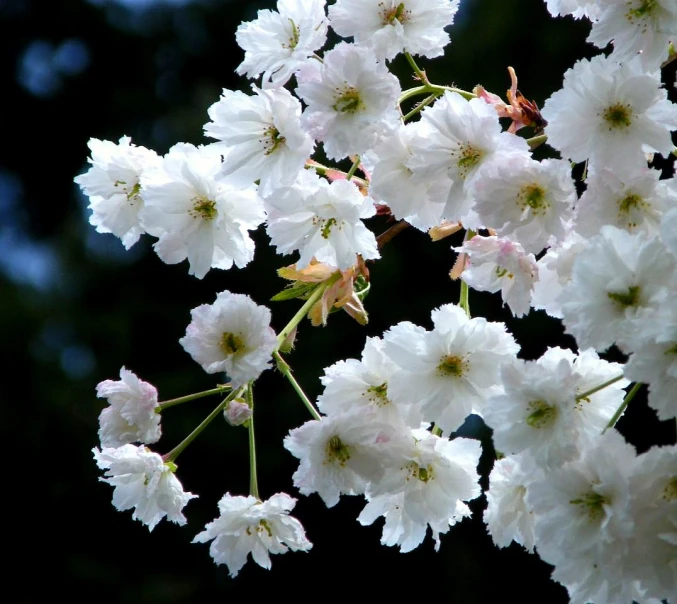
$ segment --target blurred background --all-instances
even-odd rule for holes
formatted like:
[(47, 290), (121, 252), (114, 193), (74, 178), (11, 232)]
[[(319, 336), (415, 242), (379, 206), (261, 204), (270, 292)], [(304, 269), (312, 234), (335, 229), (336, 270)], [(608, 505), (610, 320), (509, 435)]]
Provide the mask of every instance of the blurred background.
[[(274, 556), (271, 572), (249, 562), (234, 580), (212, 562), (207, 547), (190, 541), (217, 513), (217, 500), (225, 493), (248, 493), (247, 430), (230, 428), (219, 418), (178, 459), (178, 475), (186, 489), (201, 496), (186, 507), (187, 526), (161, 522), (153, 532), (111, 506), (112, 487), (102, 483), (90, 450), (97, 445), (97, 417), (104, 404), (94, 396), (97, 382), (117, 378), (123, 365), (158, 388), (161, 401), (213, 387), (217, 379), (204, 373), (179, 345), (194, 306), (210, 302), (225, 288), (271, 306), (277, 331), (298, 309), (298, 302), (267, 302), (284, 284), (274, 271), (296, 259), (275, 256), (262, 229), (256, 233), (256, 260), (243, 270), (212, 271), (201, 281), (187, 275), (187, 265), (164, 265), (153, 252), (151, 238), (144, 238), (127, 253), (115, 236), (97, 234), (88, 223), (87, 204), (72, 179), (87, 169), (89, 137), (116, 141), (123, 135), (162, 154), (178, 141), (203, 144), (207, 110), (224, 88), (248, 90), (249, 84), (233, 72), (244, 56), (233, 37), (238, 23), (255, 19), (257, 10), (274, 7), (274, 2), (215, 0), (0, 0), (0, 68), (2, 73), (0, 171), (0, 336), (5, 345), (1, 390), (5, 512), (11, 570), (5, 602), (43, 602), (45, 597), (70, 596), (102, 602), (183, 603), (250, 595), (323, 599), (329, 589), (339, 598), (384, 599), (410, 592), (446, 601), (470, 603), (517, 597), (523, 602), (567, 602), (565, 589), (549, 581), (550, 568), (517, 546), (496, 550), (481, 520), (485, 497), (472, 501), (473, 516), (449, 530), (436, 554), (430, 537), (414, 552), (405, 555), (379, 544), (382, 522), (363, 528), (355, 521), (364, 503), (362, 498), (346, 498), (328, 511), (318, 496), (299, 497), (290, 478), (298, 463), (281, 445), (286, 432), (307, 420), (307, 412), (280, 375), (267, 371), (256, 388), (261, 497), (284, 491), (300, 498), (293, 514), (301, 520), (314, 547), (311, 552)], [(444, 60), (420, 61), (433, 81), (469, 89), (479, 83), (502, 96), (509, 85), (507, 65), (516, 68), (521, 91), (540, 105), (561, 85), (563, 73), (579, 58), (597, 53), (584, 42), (590, 25), (570, 19), (549, 19), (543, 0), (462, 0)], [(454, 260), (450, 239), (434, 244), (411, 228), (384, 247), (382, 260), (371, 265), (370, 324), (363, 329), (342, 312), (332, 315), (326, 329), (302, 324), (296, 349), (288, 359), (310, 397), (318, 395), (323, 368), (343, 358), (359, 356), (366, 336), (380, 336), (390, 325), (406, 319), (429, 328), (432, 308), (458, 299), (458, 286), (447, 277)], [(524, 321), (512, 321), (497, 297), (472, 293), (473, 314), (508, 321), (528, 360), (540, 356), (548, 345), (573, 346), (559, 324), (536, 312)], [(652, 444), (674, 442), (674, 424), (660, 423), (640, 396), (618, 426), (640, 452)], [(167, 411), (157, 452), (169, 452), (219, 401), (204, 399)], [(472, 418), (460, 431), (486, 443), (481, 465), (484, 487), (493, 457), (488, 430)], [(406, 64), (398, 59), (392, 65), (406, 87), (410, 82)], [(368, 222), (376, 234), (389, 227), (383, 217)], [(674, 68), (665, 76), (672, 85)]]

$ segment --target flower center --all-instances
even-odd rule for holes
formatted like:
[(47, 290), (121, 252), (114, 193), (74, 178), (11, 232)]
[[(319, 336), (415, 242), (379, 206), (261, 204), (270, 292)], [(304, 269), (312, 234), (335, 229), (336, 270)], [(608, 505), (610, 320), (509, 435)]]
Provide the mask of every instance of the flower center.
[(526, 422), (530, 427), (538, 429), (545, 427), (553, 423), (557, 417), (557, 408), (548, 404), (545, 400), (536, 400), (528, 402), (529, 413), (526, 418)]
[(398, 21), (403, 24), (407, 19), (408, 15), (408, 11), (406, 11), (404, 3), (399, 3), (396, 7), (386, 10), (382, 10), (382, 19), (383, 25), (392, 25), (394, 21)]
[(194, 204), (192, 209), (188, 213), (194, 218), (201, 218), (204, 220), (213, 220), (217, 215), (216, 203), (215, 202), (204, 197), (196, 197), (192, 200)]
[(648, 204), (644, 201), (642, 197), (636, 194), (628, 194), (625, 198), (618, 200), (618, 207), (619, 209), (618, 214), (619, 218), (628, 221), (626, 225), (628, 229), (635, 229), (638, 225), (638, 221), (631, 216), (633, 214), (640, 213), (648, 208)]
[(440, 358), (440, 363), (437, 367), (437, 374), (443, 377), (450, 376), (459, 378), (463, 376), (467, 370), (467, 363), (461, 356), (455, 355), (447, 355)]
[(665, 487), (663, 491), (662, 498), (667, 501), (670, 502), (677, 500), (677, 477), (672, 477), (668, 482)]
[(524, 211), (527, 207), (531, 208), (533, 215), (542, 215), (546, 213), (550, 205), (546, 198), (546, 194), (543, 188), (537, 184), (533, 183), (522, 188), (517, 197), (519, 207)]
[(339, 436), (335, 435), (329, 439), (325, 448), (326, 457), (325, 459), (325, 463), (338, 463), (339, 466), (344, 467), (346, 463), (351, 457), (350, 447), (342, 442)]
[(354, 114), (364, 109), (364, 104), (360, 97), (359, 91), (352, 87), (347, 87), (341, 92), (332, 108), (339, 113), (347, 113)]
[(655, 12), (658, 7), (658, 0), (643, 0), (639, 7), (628, 10), (625, 16), (631, 22), (635, 19), (640, 19), (651, 16)]
[(265, 148), (265, 155), (270, 155), (274, 153), (279, 147), (283, 146), (286, 142), (286, 138), (280, 134), (279, 130), (278, 130), (273, 125), (264, 131), (266, 138), (264, 142)]
[(120, 180), (116, 180), (113, 185), (115, 187), (121, 187), (129, 202), (132, 206), (140, 200), (139, 195), (141, 188), (140, 183), (136, 183), (130, 188), (128, 185), (127, 181)]
[(245, 349), (245, 341), (239, 336), (229, 332), (224, 332), (219, 342), (219, 347), (224, 354), (228, 356), (237, 354)]
[(631, 126), (632, 122), (632, 108), (630, 104), (625, 104), (617, 103), (607, 108), (604, 112), (603, 118), (608, 125), (609, 131), (614, 130), (622, 130)]
[(407, 471), (408, 475), (406, 479), (408, 481), (413, 478), (422, 482), (425, 483), (435, 479), (435, 474), (433, 466), (430, 464), (424, 467), (412, 461), (404, 467)]
[(456, 150), (452, 152), (452, 156), (456, 161), (459, 176), (461, 179), (465, 179), (470, 171), (479, 164), (483, 156), (483, 152), (468, 143), (464, 144), (460, 144)]
[(604, 505), (606, 504), (610, 504), (610, 500), (607, 498), (593, 491), (589, 492), (569, 501), (570, 504), (579, 506), (582, 513), (588, 516), (590, 521), (599, 521), (605, 516)]
[(365, 394), (367, 394), (370, 401), (374, 403), (379, 406), (384, 406), (390, 403), (390, 401), (387, 396), (387, 381), (382, 384), (377, 386), (372, 386), (368, 388)]
[(288, 48), (291, 50), (295, 49), (298, 44), (300, 37), (300, 29), (290, 17), (289, 20), (291, 27), (291, 37), (290, 37), (287, 45), (283, 44), (283, 48)]
[(636, 307), (640, 305), (640, 300), (641, 288), (638, 286), (630, 286), (626, 292), (608, 292), (607, 295), (610, 300), (622, 308), (631, 307)]

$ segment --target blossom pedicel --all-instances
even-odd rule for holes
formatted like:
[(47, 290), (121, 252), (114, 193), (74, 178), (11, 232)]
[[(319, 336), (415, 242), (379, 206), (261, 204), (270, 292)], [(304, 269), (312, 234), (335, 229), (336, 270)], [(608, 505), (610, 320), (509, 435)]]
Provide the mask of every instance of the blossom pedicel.
[[(99, 232), (115, 234), (128, 249), (144, 234), (155, 238), (154, 251), (168, 265), (188, 260), (188, 272), (201, 280), (212, 269), (242, 268), (256, 260), (252, 231), (263, 225), (277, 254), (294, 256), (295, 264), (278, 272), (292, 283), (273, 300), (300, 299), (300, 308), (276, 336), (270, 310), (245, 294), (222, 290), (213, 303), (195, 307), (180, 344), (207, 374), (224, 377), (213, 389), (158, 403), (156, 388), (122, 367), (119, 380), (102, 380), (96, 394), (109, 403), (100, 414), (101, 449), (92, 450), (105, 482), (114, 487), (112, 503), (153, 529), (163, 518), (185, 525), (184, 506), (197, 495), (184, 491), (176, 475), (176, 459), (216, 416), (249, 431), (250, 493), (221, 497), (218, 516), (193, 538), (235, 577), (250, 557), (270, 569), (270, 555), (311, 549), (300, 521), (290, 514), (297, 500), (284, 493), (260, 497), (256, 468), (254, 382), (274, 363), (312, 417), (289, 431), (282, 446), (300, 462), (291, 479), (302, 495), (316, 494), (331, 508), (344, 496), (364, 496), (367, 502), (357, 520), (366, 526), (383, 517), (382, 544), (408, 552), (424, 543), (429, 529), (437, 550), (442, 536), (471, 513), (468, 502), (480, 497), (479, 441), (454, 435), (473, 413), (492, 429), (497, 458), (489, 477), (484, 522), (497, 547), (516, 542), (554, 567), (552, 578), (565, 586), (573, 603), (677, 602), (677, 447), (654, 447), (639, 455), (614, 427), (643, 383), (648, 385), (648, 402), (661, 419), (675, 420), (677, 373), (677, 185), (652, 163), (654, 154), (671, 155), (677, 112), (661, 82), (661, 65), (676, 58), (677, 6), (673, 0), (545, 0), (551, 14), (591, 20), (590, 43), (614, 50), (574, 63), (538, 113), (538, 104), (519, 93), (513, 68), (507, 102), (478, 85), (473, 92), (432, 83), (413, 58), (443, 55), (459, 0), (338, 0), (327, 8), (324, 0), (279, 0), (276, 10), (263, 10), (237, 28), (236, 39), (245, 55), (236, 72), (254, 80), (250, 94), (226, 89), (208, 110), (205, 147), (178, 143), (162, 157), (122, 136), (118, 143), (90, 139), (90, 169), (75, 179), (90, 200), (91, 223)], [(284, 356), (303, 344), (307, 326), (332, 323), (331, 312), (344, 309), (363, 326), (368, 320), (369, 265), (381, 258), (381, 249), (409, 224), (437, 240), (465, 231), (451, 275), (460, 285), (459, 297), (431, 311), (432, 330), (403, 318), (378, 337), (367, 338), (360, 359), (338, 359), (325, 369), (317, 402), (307, 397)], [(470, 315), (469, 289), (498, 293), (515, 320), (538, 308), (562, 323), (579, 350), (548, 347), (538, 359), (517, 358), (521, 348), (506, 324)], [(222, 400), (195, 430), (162, 457), (144, 445), (160, 441), (160, 417), (176, 405), (214, 394)], [(417, 81), (404, 91), (388, 63), (402, 53)], [(565, 158), (537, 161), (530, 152), (545, 141)], [(601, 356), (614, 345), (628, 357), (625, 363), (610, 362)], [(330, 31), (346, 40), (322, 52)], [(339, 164), (324, 165), (311, 156), (319, 149)], [(585, 164), (584, 176), (575, 178), (569, 161)]]

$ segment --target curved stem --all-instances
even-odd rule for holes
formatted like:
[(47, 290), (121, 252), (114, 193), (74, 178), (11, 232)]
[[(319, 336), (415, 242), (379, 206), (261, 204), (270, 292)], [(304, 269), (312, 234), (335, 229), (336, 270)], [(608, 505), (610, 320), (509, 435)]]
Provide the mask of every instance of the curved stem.
[(625, 397), (623, 401), (605, 428), (602, 433), (605, 433), (608, 429), (613, 428), (627, 407), (629, 403), (634, 397), (640, 388), (643, 384), (641, 382), (637, 382), (630, 391)]
[(419, 68), (412, 56), (409, 52), (405, 52), (404, 55), (406, 59), (412, 68), (415, 73), (417, 77), (421, 82), (425, 84), (429, 84), (428, 79), (424, 71)]
[(593, 394), (619, 381), (625, 377), (621, 374), (583, 393), (576, 396), (576, 401), (579, 401), (583, 399), (587, 398)]
[[(347, 177), (347, 173), (341, 170), (323, 165), (313, 160), (307, 160), (305, 164), (305, 169), (313, 169), (320, 176), (328, 178), (330, 181), (335, 179), (339, 176)], [(351, 177), (353, 182), (361, 188), (368, 188), (370, 182), (360, 177), (354, 176)]]
[(220, 385), (216, 388), (209, 390), (165, 401), (159, 403), (158, 412), (161, 412), (170, 407), (194, 400), (204, 397), (222, 393), (232, 388), (230, 384), (223, 384), (225, 385)]
[(254, 417), (253, 384), (251, 381), (247, 387), (245, 394), (245, 399), (249, 405), (252, 411), (252, 414), (248, 421), (249, 450), (250, 472), (250, 494), (260, 500), (258, 488), (257, 475), (256, 449), (254, 427)]
[(178, 445), (168, 453), (163, 456), (163, 460), (166, 462), (174, 462), (180, 454), (206, 427), (226, 406), (231, 400), (241, 393), (244, 387), (242, 387), (231, 392), (197, 427)]
[(314, 304), (319, 300), (326, 289), (335, 283), (336, 280), (341, 277), (341, 272), (337, 272), (324, 282), (318, 285), (317, 287), (299, 310), (289, 322), (282, 330), (277, 337), (277, 345), (274, 352), (276, 352), (295, 328), (307, 314)]
[(431, 95), (427, 97), (422, 101), (416, 105), (413, 109), (406, 114), (407, 115), (402, 116), (402, 121), (405, 122), (418, 113), (424, 108), (435, 100), (439, 95), (435, 94), (431, 94)]
[(277, 363), (277, 367), (290, 383), (300, 398), (315, 420), (321, 420), (321, 416), (293, 376), (290, 367), (276, 350), (273, 355)]

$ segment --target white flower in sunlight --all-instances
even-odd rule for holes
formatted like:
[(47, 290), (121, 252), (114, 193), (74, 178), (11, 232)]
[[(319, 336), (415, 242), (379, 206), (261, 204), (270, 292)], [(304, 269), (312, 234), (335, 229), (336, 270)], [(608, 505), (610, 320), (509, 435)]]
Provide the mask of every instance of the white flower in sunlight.
[(385, 522), (381, 543), (391, 546), (399, 545), (401, 553), (411, 551), (422, 542), (430, 525), (436, 551), (440, 546), (440, 534), (446, 533), (450, 527), (471, 514), (466, 502), (481, 495), (477, 469), (482, 447), (477, 440), (458, 438), (451, 440), (434, 435), (424, 429), (411, 430), (408, 448), (403, 453), (401, 462), (387, 470), (383, 479), (369, 489), (367, 496), (368, 502), (357, 520), (364, 525), (372, 524), (378, 516), (384, 516)]
[(144, 171), (159, 164), (160, 158), (154, 151), (131, 144), (131, 139), (123, 135), (118, 144), (93, 138), (88, 142), (92, 157), (87, 161), (93, 165), (87, 173), (77, 176), (74, 180), (89, 198), (91, 211), (90, 222), (99, 233), (111, 233), (120, 238), (127, 250), (135, 243), (145, 231), (139, 221), (139, 213), (143, 206), (142, 189), (139, 181)]
[(431, 58), (441, 56), (451, 39), (444, 29), (452, 24), (459, 5), (459, 0), (338, 0), (335, 4), (329, 7), (329, 15), (332, 29), (342, 37), (354, 37), (356, 44), (365, 46), (372, 50), (380, 61), (392, 59), (402, 51)]
[(236, 576), (244, 565), (250, 552), (255, 563), (266, 569), (271, 569), (270, 554), (281, 554), (289, 551), (308, 551), (312, 547), (299, 520), (289, 514), (297, 500), (284, 493), (278, 493), (263, 502), (252, 496), (232, 496), (227, 492), (218, 503), (220, 516), (207, 524), (204, 531), (200, 533), (193, 539), (193, 543), (205, 543), (211, 540), (210, 553), (216, 564), (224, 564), (228, 567), (231, 577)]
[(297, 74), (298, 83), (297, 93), (307, 105), (302, 117), (302, 122), (314, 138), (323, 142), (325, 152), (329, 158), (339, 160), (347, 156), (360, 154), (374, 147), (382, 137), (398, 127), (401, 117), (396, 105), (401, 91), (399, 80), (378, 62), (369, 50), (345, 43), (341, 43), (325, 54), (321, 68), (303, 70)]
[(667, 92), (662, 88), (658, 75), (643, 72), (637, 60), (621, 65), (602, 55), (579, 61), (565, 73), (563, 87), (547, 99), (541, 112), (547, 122), (548, 143), (574, 162), (581, 162), (589, 159), (593, 167), (607, 167), (619, 173), (635, 170), (646, 165), (646, 153), (654, 151), (668, 157), (673, 148), (670, 130), (677, 129), (677, 107), (667, 99)]
[(457, 252), (469, 255), (469, 262), (461, 276), (462, 280), (475, 290), (482, 291), (496, 292), (500, 290), (503, 301), (510, 309), (514, 316), (519, 317), (529, 314), (531, 295), (538, 277), (538, 268), (533, 254), (527, 254), (519, 243), (514, 242), (507, 238), (487, 237), (477, 235), (460, 247), (454, 248)]
[(201, 280), (211, 268), (228, 269), (234, 265), (242, 268), (254, 258), (254, 243), (247, 232), (256, 229), (265, 219), (263, 205), (253, 185), (240, 189), (216, 181), (221, 164), (220, 153), (211, 147), (196, 147), (188, 144), (180, 143), (172, 147), (162, 162), (162, 168), (144, 175), (142, 182), (146, 203), (140, 215), (142, 224), (148, 233), (159, 238), (153, 249), (165, 263), (173, 264), (189, 259), (189, 272)]
[(160, 414), (155, 412), (158, 408), (157, 391), (155, 387), (149, 383), (139, 379), (134, 373), (122, 367), (120, 371), (120, 381), (106, 380), (99, 383), (96, 388), (98, 398), (107, 398), (109, 406), (103, 409), (99, 417), (99, 436), (102, 448), (117, 447), (134, 442), (141, 442), (147, 444), (157, 442), (161, 436), (160, 419)]
[(300, 251), (300, 258), (296, 264), (298, 269), (306, 268), (314, 257), (320, 262), (345, 270), (355, 265), (359, 253), (365, 260), (380, 258), (374, 234), (363, 224), (362, 219), (374, 216), (376, 212), (371, 198), (364, 196), (355, 185), (345, 180), (338, 180), (330, 183), (311, 172), (302, 172), (296, 184), (292, 187), (278, 190), (276, 195), (264, 200), (268, 213), (267, 232), (278, 253), (287, 254), (296, 250)]
[(326, 0), (277, 0), (277, 11), (265, 9), (258, 11), (256, 20), (239, 24), (236, 34), (237, 43), (245, 52), (245, 58), (236, 70), (239, 75), (246, 75), (251, 78), (257, 77), (262, 74), (264, 88), (269, 82), (276, 86), (283, 86), (314, 52), (325, 44), (327, 32), (327, 22), (324, 10)]
[(185, 491), (174, 473), (177, 467), (171, 462), (165, 463), (160, 455), (151, 451), (145, 447), (127, 444), (117, 448), (92, 449), (98, 467), (107, 471), (101, 481), (109, 483), (114, 487), (113, 504), (120, 512), (134, 508), (133, 519), (139, 520), (148, 526), (149, 530), (153, 529), (163, 517), (180, 525), (184, 525), (186, 520), (181, 511), (189, 500), (198, 496)]
[(270, 367), (272, 353), (277, 343), (276, 335), (270, 326), (271, 314), (268, 308), (258, 305), (247, 295), (232, 293), (226, 290), (218, 294), (215, 302), (211, 305), (204, 304), (191, 311), (192, 322), (187, 326), (186, 335), (178, 341), (199, 365), (208, 373), (225, 372), (231, 380), (234, 388), (256, 378), (266, 369)]
[(613, 40), (613, 51), (609, 57), (618, 62), (626, 62), (638, 55), (645, 71), (659, 69), (662, 62), (668, 59), (670, 42), (674, 43), (677, 39), (677, 3), (673, 0), (597, 0), (598, 9), (600, 13), (597, 19), (593, 22), (591, 32), (587, 40), (602, 50)]
[(252, 87), (256, 95), (247, 95), (242, 92), (224, 89), (220, 99), (207, 109), (211, 121), (205, 125), (205, 134), (220, 141), (211, 144), (225, 156), (218, 176), (239, 187), (248, 187), (259, 180), (259, 195), (268, 196), (276, 187), (291, 186), (313, 151), (314, 142), (307, 133), (302, 130), (300, 121), (301, 103), (284, 88), (265, 90)]

